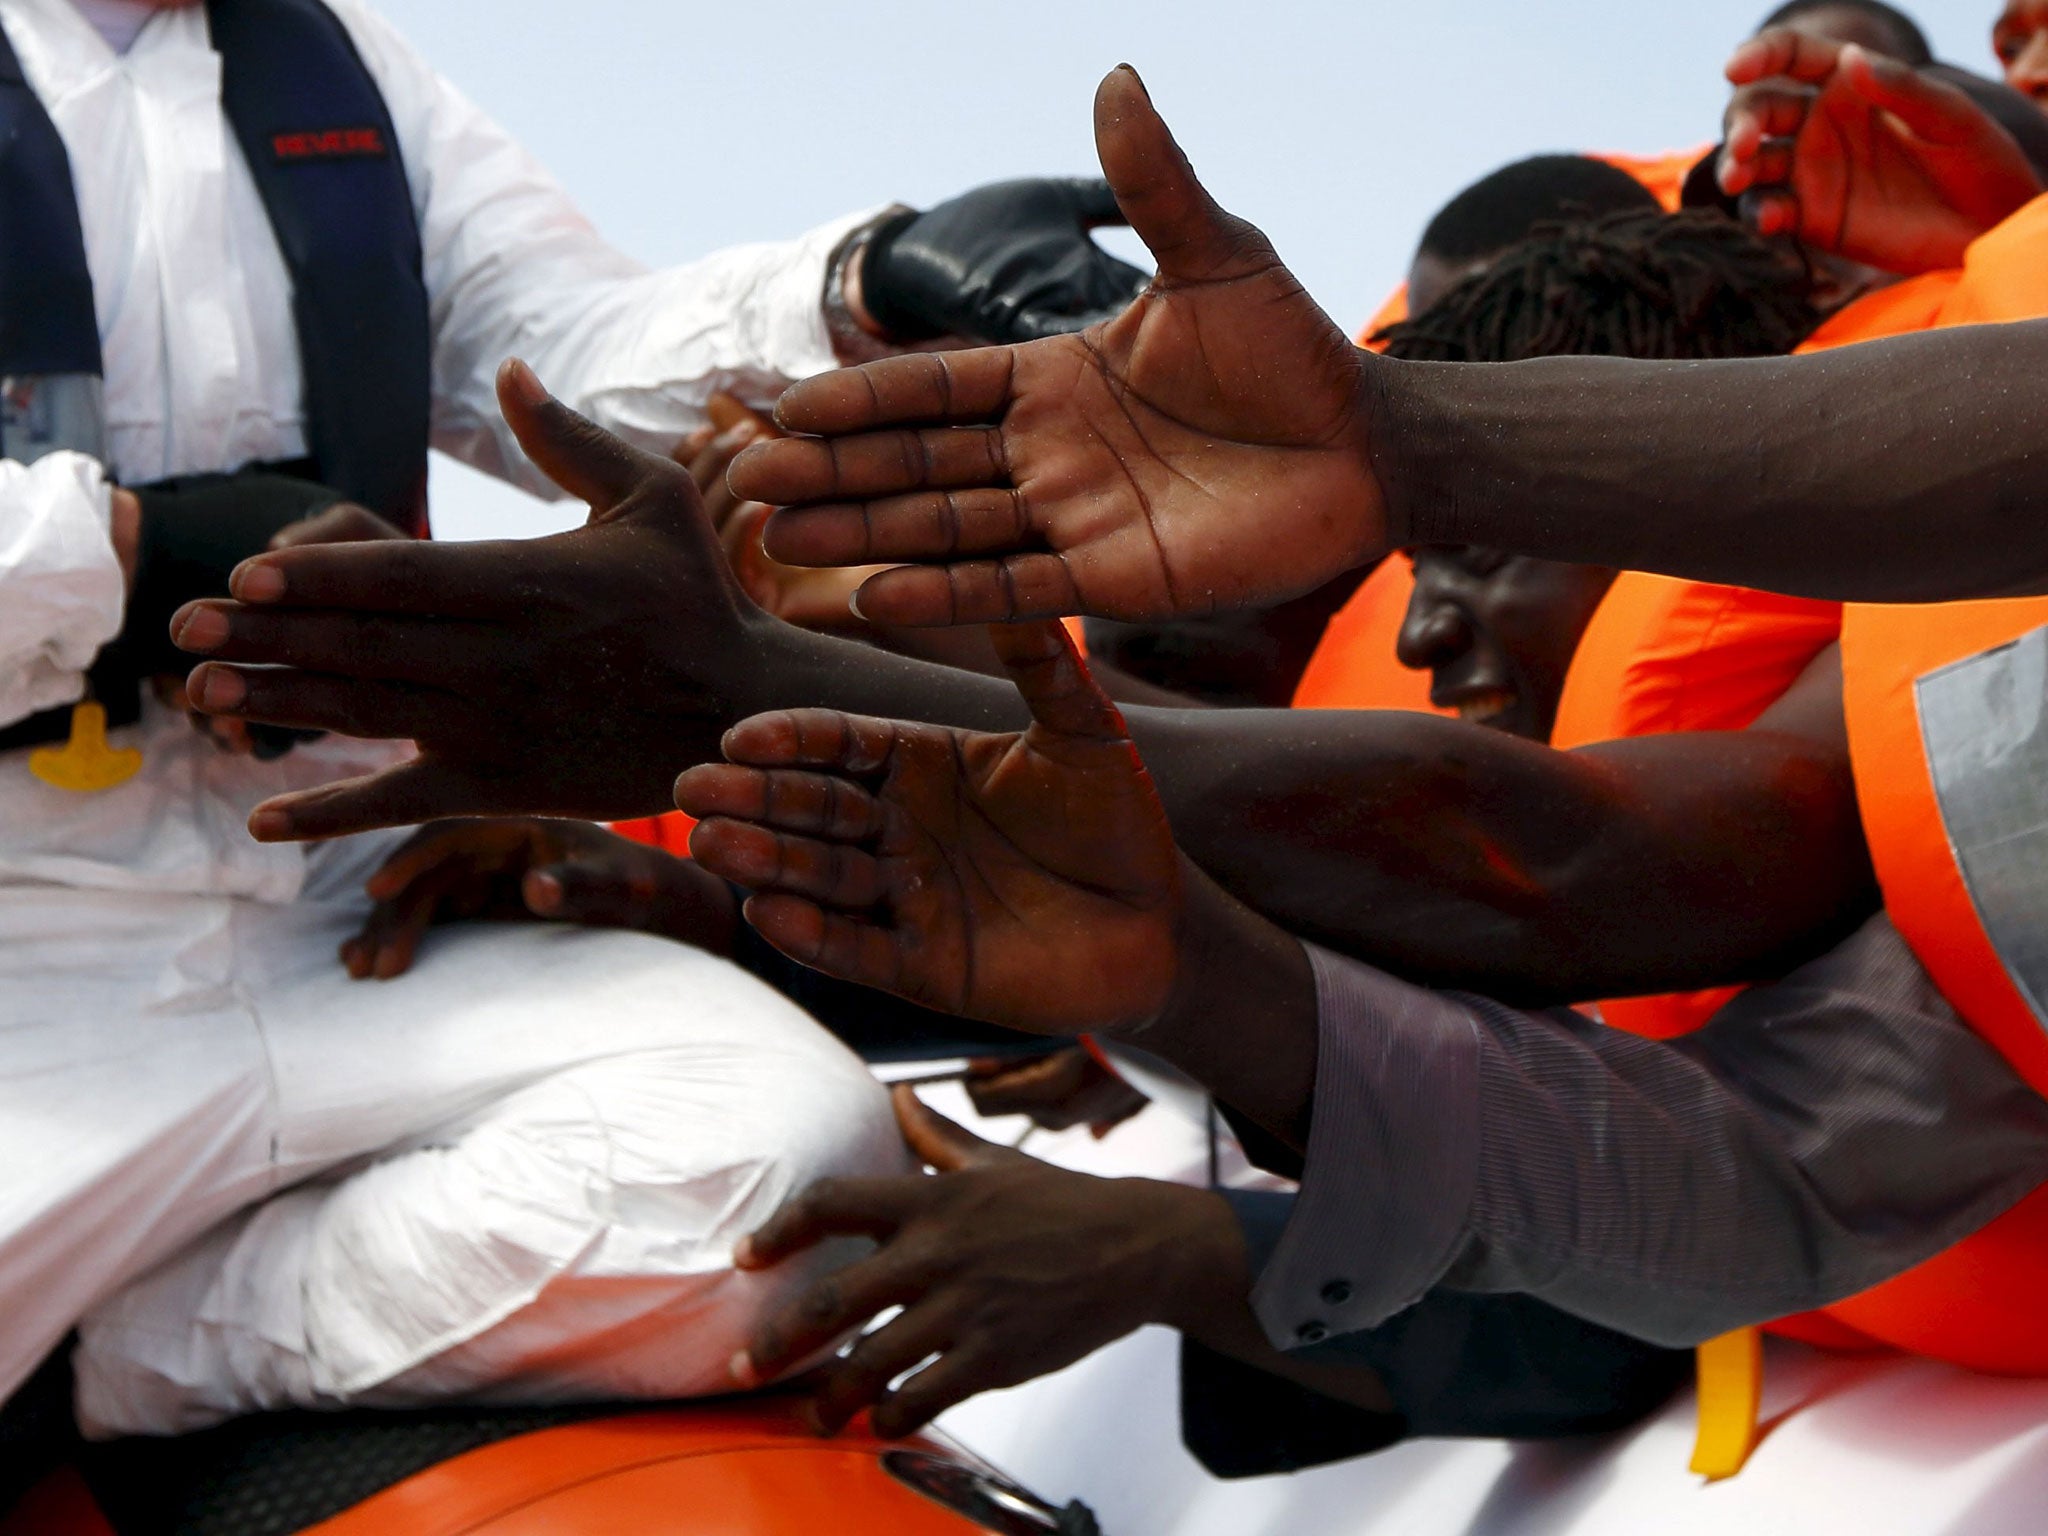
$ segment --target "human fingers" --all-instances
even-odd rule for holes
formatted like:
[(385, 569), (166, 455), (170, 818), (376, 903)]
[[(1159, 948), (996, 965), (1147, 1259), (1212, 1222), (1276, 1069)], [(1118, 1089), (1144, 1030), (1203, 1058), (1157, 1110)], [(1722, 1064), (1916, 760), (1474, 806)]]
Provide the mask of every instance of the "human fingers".
[(403, 682), (352, 678), (298, 670), (235, 666), (209, 662), (194, 671), (187, 683), (187, 701), (206, 714), (231, 716), (300, 729), (330, 731), (363, 739), (415, 740), (446, 720), (451, 700), (446, 693)]
[(863, 841), (877, 836), (884, 826), (879, 803), (863, 787), (833, 775), (787, 770), (762, 770), (731, 764), (707, 764), (694, 767), (678, 777), (676, 796), (678, 806), (700, 822), (716, 817), (771, 824), (783, 830), (841, 841)]
[(377, 902), (356, 938), (343, 946), (342, 959), (353, 979), (392, 980), (410, 970), (420, 941), (436, 919), (441, 902), (459, 878), (459, 873), (442, 867), (406, 886), (392, 898)]
[(651, 875), (592, 860), (572, 858), (538, 865), (526, 871), (521, 880), (521, 899), (529, 912), (544, 919), (600, 927), (639, 928), (660, 892)]
[[(781, 396), (773, 413), (775, 423), (784, 431), (834, 436), (904, 425), (974, 423), (994, 420), (1008, 403), (1015, 364), (1013, 347), (993, 347), (955, 351), (905, 354), (799, 381)], [(792, 457), (772, 442), (758, 447), (735, 465), (735, 491), (746, 498), (778, 503), (817, 498), (784, 494), (780, 481), (759, 478), (768, 466)]]
[(1008, 477), (999, 431), (981, 426), (939, 426), (919, 429), (885, 429), (832, 437), (795, 437), (755, 443), (739, 454), (728, 473), (728, 484), (736, 496), (780, 506), (819, 501), (866, 501), (924, 490), (1000, 486)]
[(1053, 735), (1101, 740), (1125, 740), (1129, 733), (1119, 709), (1102, 690), (1082, 660), (1065, 626), (1054, 619), (1030, 623), (992, 625), (989, 632), (994, 649), (1039, 727)]
[(225, 662), (246, 662), (382, 680), (406, 681), (445, 680), (463, 668), (490, 670), (502, 659), (501, 635), (494, 628), (457, 621), (286, 608), (253, 607), (222, 599), (203, 599), (188, 604), (171, 619), (173, 642), (191, 654)]
[(373, 900), (389, 900), (425, 875), (451, 861), (472, 862), (479, 854), (498, 861), (508, 840), (509, 824), (464, 818), (423, 827), (398, 848), (366, 879), (364, 890)]
[(748, 1388), (775, 1380), (888, 1309), (914, 1299), (921, 1288), (900, 1255), (885, 1246), (871, 1257), (814, 1281), (799, 1294), (772, 1310), (756, 1327), (746, 1346), (730, 1363), (735, 1384)]
[(1777, 75), (1811, 84), (1823, 82), (1835, 69), (1846, 45), (1793, 28), (1783, 26), (1766, 28), (1737, 47), (1725, 67), (1725, 76), (1733, 85), (1742, 86)]
[(1227, 279), (1278, 264), (1276, 256), (1259, 231), (1221, 209), (1195, 176), (1190, 163), (1155, 108), (1135, 69), (1121, 64), (1099, 84), (1093, 109), (1098, 158), (1130, 225), (1154, 256), (1162, 279), (1195, 282)]
[(834, 1236), (865, 1236), (879, 1241), (892, 1235), (904, 1220), (929, 1198), (922, 1176), (826, 1178), (815, 1182), (788, 1199), (754, 1232), (741, 1238), (734, 1251), (734, 1264), (741, 1270), (766, 1270)]
[(661, 462), (634, 449), (552, 396), (525, 362), (511, 358), (500, 368), (497, 381), (499, 403), (508, 425), (535, 466), (565, 492), (589, 505), (596, 521), (644, 482), (650, 466)]
[(990, 560), (965, 561), (946, 565), (901, 565), (877, 573), (862, 584), (854, 596), (855, 611), (873, 625), (923, 627), (1005, 623), (1050, 618), (1081, 611), (1084, 605), (1068, 558), (1058, 553), (1032, 552)]
[(1856, 45), (1848, 45), (1841, 54), (1840, 83), (1872, 107), (1890, 113), (1915, 136), (1932, 144), (1953, 147), (1973, 147), (1992, 137), (2008, 139), (2012, 136), (1959, 87)]
[(929, 1107), (908, 1085), (899, 1085), (892, 1090), (892, 1105), (900, 1128), (913, 1154), (928, 1166), (942, 1173), (1013, 1160), (1026, 1160), (1024, 1154), (986, 1140)]
[(928, 1299), (909, 1297), (903, 1313), (857, 1340), (852, 1349), (824, 1369), (822, 1381), (809, 1406), (814, 1425), (821, 1435), (835, 1435), (860, 1413), (887, 1399), (892, 1382), (956, 1345), (958, 1302), (943, 1293)]
[(258, 805), (248, 819), (249, 832), (259, 842), (308, 841), (391, 827), (416, 825), (463, 813), (495, 810), (488, 797), (465, 777), (424, 756), (379, 772), (273, 798)]
[(883, 893), (880, 868), (872, 854), (851, 845), (789, 834), (760, 823), (717, 817), (699, 821), (690, 833), (691, 852), (701, 867), (720, 877), (756, 892), (795, 896), (843, 910), (864, 911), (877, 905)]
[(885, 1438), (900, 1438), (920, 1431), (939, 1415), (981, 1393), (1017, 1383), (1023, 1376), (978, 1342), (968, 1342), (946, 1351), (895, 1389), (874, 1410), (870, 1419), (876, 1433)]
[(729, 762), (758, 767), (800, 766), (838, 769), (850, 774), (868, 775), (883, 769), (903, 741), (905, 731), (917, 729), (896, 722), (816, 707), (764, 712), (740, 722), (725, 733), (720, 745)]
[(811, 567), (854, 566), (896, 560), (942, 560), (1014, 550), (1030, 538), (1030, 520), (1022, 493), (1005, 486), (983, 486), (961, 490), (929, 491), (879, 498), (863, 503), (838, 503), (778, 509), (767, 520), (762, 543), (770, 557), (788, 565)]
[(829, 910), (806, 898), (773, 892), (750, 895), (742, 909), (743, 916), (765, 941), (800, 964), (842, 980), (895, 993), (944, 1011), (953, 1011), (954, 999), (934, 997), (926, 987), (905, 984), (898, 936), (880, 926)]
[(1024, 1061), (991, 1063), (991, 1071), (970, 1074), (963, 1084), (978, 1114), (991, 1117), (1040, 1112), (1048, 1102), (1069, 1093), (1079, 1085), (1079, 1073), (1072, 1050), (1062, 1050)]
[(521, 611), (526, 600), (518, 595), (518, 579), (531, 557), (526, 541), (509, 540), (441, 543), (408, 539), (335, 544), (304, 544), (255, 556), (236, 567), (229, 577), (229, 593), (239, 604), (349, 609), (363, 613), (422, 614), (453, 618), (494, 616)]
[(280, 549), (305, 544), (393, 541), (410, 538), (408, 534), (369, 509), (353, 502), (339, 502), (319, 513), (279, 530), (269, 541), (269, 549)]
[(1742, 194), (1739, 206), (1743, 222), (1763, 237), (1797, 237), (1800, 232), (1800, 209), (1797, 197), (1784, 189), (1756, 188)]
[(1759, 160), (1769, 149), (1787, 147), (1796, 139), (1809, 117), (1817, 94), (1811, 89), (1774, 80), (1738, 90), (1724, 117), (1724, 149), (1716, 171), (1722, 190), (1733, 197), (1759, 180), (1783, 180), (1783, 174), (1768, 176)]

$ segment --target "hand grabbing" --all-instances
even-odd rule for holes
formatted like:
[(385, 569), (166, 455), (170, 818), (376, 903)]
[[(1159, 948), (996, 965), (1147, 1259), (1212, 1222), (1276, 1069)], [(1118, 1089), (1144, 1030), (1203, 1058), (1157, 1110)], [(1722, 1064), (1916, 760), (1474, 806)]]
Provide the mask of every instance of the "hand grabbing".
[(2015, 138), (1957, 87), (1852, 44), (1842, 44), (1776, 27), (1742, 45), (1726, 69), (1737, 90), (1727, 115), (1720, 179), (1724, 191), (1742, 197), (1745, 214), (1763, 235), (1787, 235), (1810, 247), (1905, 275), (1958, 265), (1970, 243), (2041, 192), (2041, 181)]
[(434, 925), (473, 919), (547, 920), (654, 933), (729, 955), (737, 916), (729, 888), (689, 862), (583, 822), (521, 818), (452, 820), (424, 827), (390, 856), (365, 885), (375, 903), (361, 931), (341, 946), (340, 956), (352, 978), (390, 980), (410, 970), (422, 937)]
[(768, 1319), (733, 1367), (735, 1384), (746, 1389), (772, 1380), (893, 1306), (903, 1312), (820, 1370), (810, 1412), (820, 1433), (834, 1433), (865, 1408), (882, 1436), (908, 1435), (971, 1395), (1045, 1375), (1150, 1322), (1187, 1326), (1197, 1315), (1243, 1307), (1249, 1279), (1242, 1237), (1226, 1202), (1213, 1192), (1146, 1180), (1107, 1180), (1074, 1173), (984, 1141), (924, 1106), (909, 1088), (897, 1088), (894, 1104), (908, 1143), (934, 1175), (822, 1181), (789, 1201), (735, 1255), (741, 1269), (768, 1269), (834, 1235), (865, 1235), (878, 1241), (874, 1254), (818, 1282)]

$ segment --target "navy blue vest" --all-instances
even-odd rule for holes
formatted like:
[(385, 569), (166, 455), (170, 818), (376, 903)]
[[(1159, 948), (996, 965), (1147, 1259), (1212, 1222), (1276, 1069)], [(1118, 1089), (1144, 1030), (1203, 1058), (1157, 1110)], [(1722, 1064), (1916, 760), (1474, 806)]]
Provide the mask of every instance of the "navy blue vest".
[[(211, 38), (223, 61), (222, 106), (253, 175), (292, 279), (312, 472), (320, 481), (424, 536), (430, 381), (429, 316), (418, 227), (389, 112), (343, 25), (319, 0), (207, 0)], [(66, 149), (0, 28), (0, 375), (17, 393), (8, 403), (27, 409), (38, 380), (97, 379), (103, 374), (94, 303)]]

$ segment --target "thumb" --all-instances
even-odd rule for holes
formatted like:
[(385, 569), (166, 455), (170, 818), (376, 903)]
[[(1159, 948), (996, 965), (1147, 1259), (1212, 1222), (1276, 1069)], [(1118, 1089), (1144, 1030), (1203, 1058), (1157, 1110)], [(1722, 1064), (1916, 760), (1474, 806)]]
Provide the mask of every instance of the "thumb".
[(1125, 739), (1129, 732), (1118, 708), (1101, 689), (1081, 659), (1063, 623), (1057, 620), (1042, 620), (1025, 623), (991, 625), (989, 632), (994, 649), (1039, 727), (1057, 735), (1115, 741)]
[(1156, 259), (1161, 279), (1195, 282), (1241, 275), (1274, 262), (1272, 250), (1252, 226), (1224, 212), (1201, 185), (1131, 65), (1120, 65), (1100, 83), (1093, 108), (1099, 160), (1125, 217)]
[(496, 384), (501, 411), (526, 455), (560, 489), (591, 506), (592, 521), (599, 521), (643, 481), (647, 472), (646, 457), (549, 394), (530, 368), (522, 360), (510, 359), (500, 368)]
[(980, 1137), (928, 1107), (908, 1085), (892, 1089), (892, 1100), (899, 1127), (908, 1146), (920, 1161), (939, 1172), (953, 1172), (1007, 1160), (1021, 1155)]

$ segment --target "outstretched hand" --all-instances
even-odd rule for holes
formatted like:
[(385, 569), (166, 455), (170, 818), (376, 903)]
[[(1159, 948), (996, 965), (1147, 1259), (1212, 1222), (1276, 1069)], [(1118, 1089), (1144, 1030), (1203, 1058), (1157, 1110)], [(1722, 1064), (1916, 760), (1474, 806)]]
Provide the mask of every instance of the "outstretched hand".
[(822, 1280), (769, 1317), (732, 1368), (737, 1387), (770, 1382), (892, 1307), (904, 1310), (819, 1372), (810, 1411), (820, 1433), (834, 1433), (865, 1408), (882, 1436), (906, 1435), (968, 1397), (1045, 1375), (1150, 1322), (1189, 1327), (1198, 1319), (1242, 1309), (1250, 1281), (1242, 1236), (1227, 1204), (1213, 1192), (1146, 1180), (1098, 1178), (1071, 1172), (985, 1141), (925, 1107), (907, 1087), (896, 1089), (894, 1107), (908, 1143), (934, 1176), (826, 1180), (797, 1195), (741, 1245), (735, 1259), (742, 1269), (769, 1269), (833, 1236), (868, 1235), (880, 1245), (872, 1255)]
[(862, 585), (858, 606), (874, 624), (935, 625), (1024, 619), (1072, 612), (1141, 620), (1287, 600), (1380, 553), (1387, 542), (1385, 509), (1368, 442), (1368, 363), (1301, 287), (1256, 228), (1220, 210), (1197, 180), (1133, 71), (1121, 66), (1098, 89), (1094, 112), (1101, 165), (1126, 217), (1158, 261), (1157, 279), (1121, 316), (1080, 333), (1000, 348), (898, 357), (803, 382), (783, 396), (776, 418), (799, 438), (754, 445), (732, 467), (735, 491), (781, 508), (768, 523), (766, 547), (780, 561), (817, 566), (903, 562)]
[(1044, 1034), (1143, 1027), (1164, 1011), (1180, 974), (1183, 879), (1180, 858), (1162, 805), (1116, 708), (1087, 673), (1061, 625), (1042, 623), (993, 631), (997, 651), (1033, 715), (1023, 733), (977, 733), (802, 708), (744, 720), (724, 740), (727, 764), (692, 768), (676, 782), (676, 804), (699, 820), (690, 845), (702, 867), (753, 890), (744, 914), (764, 937), (801, 964), (941, 1010)]
[(1745, 214), (1763, 235), (1788, 235), (1811, 247), (1896, 273), (1911, 274), (1959, 265), (1969, 243), (2042, 192), (2040, 179), (2013, 136), (1957, 87), (1855, 45), (1835, 43), (1786, 28), (1772, 28), (1741, 46), (1726, 69), (1737, 90), (1725, 120), (1726, 147), (1719, 173), (1724, 191), (1742, 197)]
[(361, 930), (341, 945), (340, 958), (353, 979), (391, 980), (409, 971), (426, 932), (440, 924), (477, 919), (549, 921), (654, 933), (729, 956), (738, 917), (729, 887), (692, 863), (586, 822), (532, 818), (452, 819), (423, 828), (386, 859), (365, 885), (373, 904)]
[(728, 571), (688, 473), (668, 459), (632, 449), (548, 395), (525, 365), (510, 362), (499, 376), (500, 405), (529, 457), (560, 486), (592, 507), (586, 526), (544, 539), (453, 544), (367, 543), (282, 548), (243, 563), (231, 580), (232, 599), (187, 604), (171, 622), (179, 646), (211, 659), (189, 678), (189, 702), (207, 714), (418, 744), (414, 759), (380, 773), (267, 801), (251, 816), (251, 831), (263, 841), (320, 837), (460, 815), (535, 814), (606, 821), (665, 810), (677, 766), (715, 755), (718, 732), (740, 712), (705, 676), (744, 662), (751, 637), (769, 623)]

